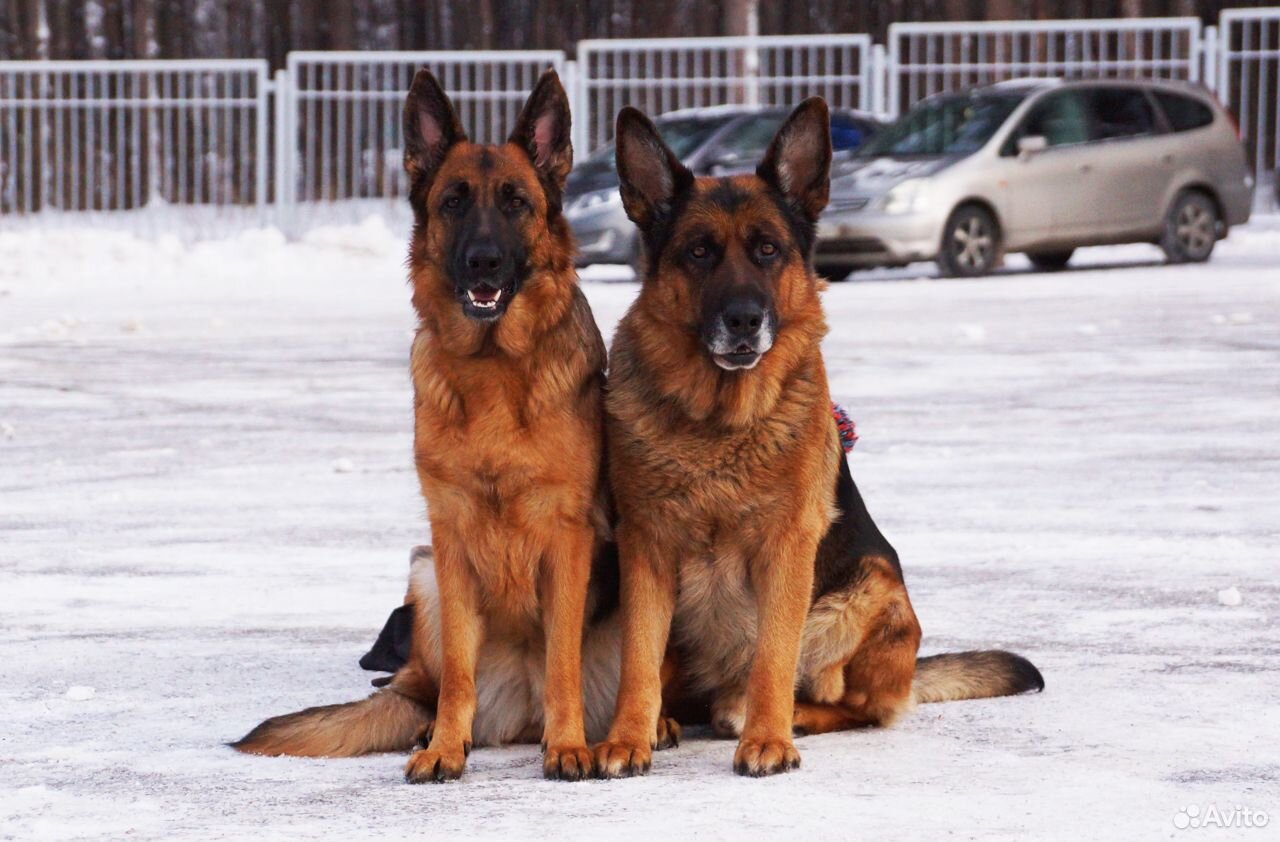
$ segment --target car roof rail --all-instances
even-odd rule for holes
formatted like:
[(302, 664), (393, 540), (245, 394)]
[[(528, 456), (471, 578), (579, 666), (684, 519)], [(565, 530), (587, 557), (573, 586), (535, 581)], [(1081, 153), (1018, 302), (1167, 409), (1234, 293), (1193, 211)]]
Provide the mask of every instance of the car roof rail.
[(989, 89), (1007, 89), (1034, 88), (1055, 86), (1064, 84), (1065, 80), (1059, 77), (1042, 77), (1030, 76), (999, 81), (986, 86)]

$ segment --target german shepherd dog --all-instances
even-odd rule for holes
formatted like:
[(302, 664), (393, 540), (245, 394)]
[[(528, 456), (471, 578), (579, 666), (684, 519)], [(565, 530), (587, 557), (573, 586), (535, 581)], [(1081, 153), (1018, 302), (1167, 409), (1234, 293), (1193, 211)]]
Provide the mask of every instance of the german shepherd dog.
[(415, 460), (434, 541), (434, 564), (420, 565), (410, 584), (415, 621), (409, 660), (386, 688), (359, 702), (315, 708), (267, 720), (234, 745), (241, 751), (267, 755), (340, 756), (409, 749), (424, 738), (427, 744), (411, 755), (404, 774), (411, 783), (459, 778), (472, 745), (542, 741), (545, 776), (576, 781), (593, 772), (586, 736), (599, 739), (606, 731), (616, 691), (620, 640), (616, 618), (616, 556), (608, 539), (607, 495), (602, 468), (605, 346), (574, 274), (572, 237), (561, 211), (562, 190), (572, 162), (569, 103), (557, 75), (549, 70), (537, 83), (504, 146), (470, 143), (446, 94), (429, 71), (420, 70), (413, 82), (404, 111), (405, 159), (415, 220), (408, 264), (419, 326), (410, 352), (415, 414)]
[(623, 636), (621, 685), (610, 735), (594, 749), (598, 774), (615, 778), (647, 772), (664, 686), (664, 653), (670, 643), (683, 686), (666, 694), (706, 697), (716, 733), (739, 738), (733, 768), (742, 775), (768, 775), (799, 766), (792, 732), (812, 734), (862, 726), (887, 726), (914, 703), (1006, 695), (1044, 687), (1037, 668), (1019, 656), (993, 650), (916, 658), (921, 631), (909, 599), (897, 556), (867, 512), (840, 448), (820, 348), (826, 326), (810, 257), (817, 217), (827, 203), (831, 152), (828, 109), (820, 98), (804, 101), (783, 124), (754, 175), (695, 179), (664, 144), (652, 123), (636, 109), (624, 109), (617, 119), (616, 156), (625, 210), (642, 233), (648, 264), (640, 294), (619, 325), (612, 346), (606, 406), (608, 469), (618, 518)]

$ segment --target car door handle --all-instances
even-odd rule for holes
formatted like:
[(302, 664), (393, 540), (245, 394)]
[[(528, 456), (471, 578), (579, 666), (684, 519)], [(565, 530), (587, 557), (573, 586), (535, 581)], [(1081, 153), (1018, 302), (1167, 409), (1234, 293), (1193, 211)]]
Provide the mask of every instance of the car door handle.
[(1093, 169), (1093, 165), (1085, 163), (1087, 164), (1081, 164), (1078, 168), (1081, 173), (1090, 173)]

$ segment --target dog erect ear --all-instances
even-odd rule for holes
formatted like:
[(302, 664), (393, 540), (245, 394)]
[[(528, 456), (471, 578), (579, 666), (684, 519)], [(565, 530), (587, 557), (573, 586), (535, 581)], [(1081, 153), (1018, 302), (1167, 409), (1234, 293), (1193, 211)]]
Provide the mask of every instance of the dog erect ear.
[(424, 68), (417, 72), (406, 100), (403, 116), (404, 144), (404, 166), (412, 182), (424, 178), (429, 182), (441, 165), (450, 147), (467, 139), (456, 113), (448, 97), (433, 75)]
[(563, 190), (566, 178), (572, 167), (573, 155), (571, 140), (571, 117), (568, 99), (558, 75), (554, 69), (548, 69), (541, 76), (522, 109), (509, 140), (525, 150), (542, 178), (558, 192)]
[(757, 175), (781, 192), (810, 222), (815, 221), (828, 202), (832, 153), (829, 112), (825, 100), (813, 96), (801, 103), (790, 115), (775, 136), (762, 162), (757, 169)]
[(642, 228), (647, 227), (659, 216), (669, 210), (673, 199), (692, 184), (693, 176), (679, 161), (662, 140), (655, 126), (642, 112), (632, 107), (625, 107), (618, 113), (615, 137), (617, 167), (623, 204), (629, 218)]

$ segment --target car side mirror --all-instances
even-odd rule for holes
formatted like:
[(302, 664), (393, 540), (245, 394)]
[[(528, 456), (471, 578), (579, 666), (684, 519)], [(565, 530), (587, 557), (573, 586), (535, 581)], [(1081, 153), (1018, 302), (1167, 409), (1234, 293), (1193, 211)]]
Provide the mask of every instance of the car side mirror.
[(1028, 158), (1044, 151), (1048, 148), (1047, 137), (1040, 135), (1031, 135), (1022, 137), (1018, 140), (1017, 147), (1020, 158)]

